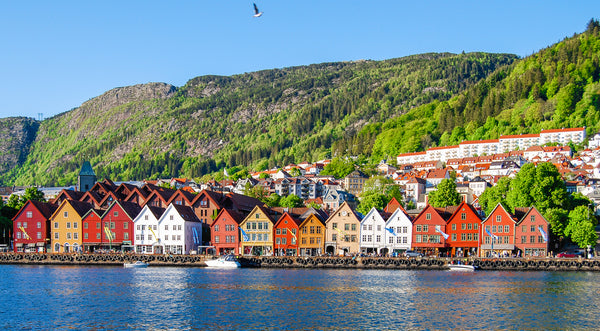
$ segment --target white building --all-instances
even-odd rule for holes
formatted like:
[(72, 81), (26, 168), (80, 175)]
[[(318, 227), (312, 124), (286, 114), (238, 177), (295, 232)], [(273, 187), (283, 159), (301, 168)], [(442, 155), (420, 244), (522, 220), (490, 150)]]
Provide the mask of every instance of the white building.
[(164, 208), (146, 205), (133, 221), (134, 225), (134, 237), (135, 239), (134, 244), (135, 252), (139, 254), (163, 254), (163, 246), (161, 246), (161, 238), (159, 234), (160, 232), (158, 222), (165, 210)]
[(365, 217), (361, 220), (360, 247), (361, 252), (369, 254), (372, 253), (377, 254), (382, 253), (382, 250), (386, 247), (385, 243), (386, 229), (385, 231), (386, 222), (378, 211), (373, 207)]
[(197, 217), (191, 207), (180, 205), (170, 204), (159, 219), (158, 224), (160, 240), (160, 245), (163, 246), (163, 253), (168, 254), (190, 254), (191, 251), (196, 251), (202, 244), (202, 223)]
[(412, 223), (410, 219), (406, 214), (402, 208), (398, 208), (388, 219), (385, 225), (386, 232), (385, 237), (386, 246), (388, 249), (388, 253), (400, 253), (410, 249), (412, 242)]

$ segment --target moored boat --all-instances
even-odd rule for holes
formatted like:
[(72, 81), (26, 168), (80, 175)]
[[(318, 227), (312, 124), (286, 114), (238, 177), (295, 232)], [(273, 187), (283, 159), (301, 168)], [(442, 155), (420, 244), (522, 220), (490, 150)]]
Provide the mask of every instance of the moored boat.
[(233, 256), (231, 255), (227, 255), (219, 258), (210, 260), (206, 260), (205, 263), (207, 267), (220, 268), (240, 268), (241, 266), (240, 262)]
[(467, 264), (448, 264), (448, 266), (449, 270), (454, 271), (474, 271), (478, 268), (476, 266)]
[(124, 263), (124, 267), (127, 268), (144, 268), (148, 267), (148, 263), (146, 263), (142, 261), (137, 261), (134, 263)]

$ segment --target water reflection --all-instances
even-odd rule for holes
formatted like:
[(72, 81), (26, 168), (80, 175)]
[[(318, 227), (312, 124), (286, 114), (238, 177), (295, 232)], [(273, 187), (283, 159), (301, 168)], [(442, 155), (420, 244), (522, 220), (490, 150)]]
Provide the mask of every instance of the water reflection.
[(462, 273), (439, 271), (380, 270), (252, 269), (219, 270), (198, 268), (162, 268), (130, 269), (110, 267), (36, 267), (0, 265), (4, 281), (0, 286), (0, 295), (10, 300), (0, 300), (0, 328), (5, 329), (178, 329), (198, 330), (215, 329), (256, 330), (275, 329), (312, 330), (368, 329), (387, 330), (410, 329), (592, 329), (596, 328), (595, 312), (600, 305), (596, 295), (600, 287), (600, 274), (578, 272), (488, 272)]

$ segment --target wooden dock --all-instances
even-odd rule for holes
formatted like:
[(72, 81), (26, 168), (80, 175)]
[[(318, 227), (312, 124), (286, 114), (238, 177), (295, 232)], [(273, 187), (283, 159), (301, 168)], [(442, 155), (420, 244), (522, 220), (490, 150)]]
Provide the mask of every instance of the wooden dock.
[[(534, 270), (569, 271), (600, 271), (600, 259), (564, 258), (432, 258), (376, 257), (292, 257), (264, 256), (262, 257), (239, 257), (242, 266), (250, 268), (334, 268), (357, 269), (417, 269), (442, 270), (447, 269), (448, 264), (462, 263), (475, 265), (481, 270), (508, 270), (527, 271)], [(206, 267), (204, 261), (213, 257), (202, 255), (153, 255), (131, 254), (79, 254), (25, 253), (0, 253), (0, 264), (51, 265), (103, 265), (122, 266), (125, 262), (145, 261), (151, 266)]]

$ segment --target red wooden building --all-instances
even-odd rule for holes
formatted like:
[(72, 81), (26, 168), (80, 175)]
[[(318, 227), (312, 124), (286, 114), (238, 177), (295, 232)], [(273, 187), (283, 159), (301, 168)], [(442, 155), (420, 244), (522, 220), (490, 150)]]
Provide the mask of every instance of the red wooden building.
[(450, 252), (448, 241), (445, 237), (447, 234), (447, 222), (458, 206), (449, 206), (445, 208), (435, 208), (428, 204), (417, 216), (413, 222), (412, 247), (416, 250), (427, 256), (447, 256)]
[(114, 201), (102, 216), (103, 229), (95, 229), (102, 231), (101, 236), (103, 245), (114, 249), (126, 251), (129, 250), (133, 250), (134, 230), (134, 225), (133, 221), (140, 212), (142, 208), (138, 205), (134, 203), (122, 201)]
[(276, 255), (285, 256), (298, 256), (299, 251), (297, 238), (299, 233), (299, 226), (302, 221), (297, 215), (292, 215), (286, 211), (274, 225), (274, 251)]
[(25, 204), (13, 218), (13, 244), (15, 252), (48, 252), (50, 249), (50, 232), (49, 219), (58, 207), (51, 203), (28, 200)]
[(461, 257), (478, 256), (479, 239), (481, 219), (477, 211), (470, 205), (463, 201), (458, 207), (448, 221), (447, 229), (449, 237), (447, 241), (448, 244), (451, 249), (451, 256)]
[(215, 248), (217, 255), (240, 254), (240, 234), (239, 225), (244, 219), (244, 217), (238, 213), (232, 210), (223, 208), (217, 216), (214, 222), (210, 225), (211, 231), (212, 244)]
[(545, 257), (549, 251), (549, 225), (547, 221), (535, 207), (530, 207), (528, 208), (515, 208), (515, 214), (518, 218), (515, 230), (515, 245), (518, 251), (517, 254), (520, 256), (526, 256)]
[(515, 217), (510, 213), (499, 203), (490, 214), (482, 223), (480, 253), (480, 257), (497, 256), (501, 257), (504, 256), (508, 257), (514, 254), (515, 247), (515, 243), (514, 239), (515, 235), (515, 225), (517, 221)]

